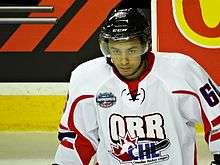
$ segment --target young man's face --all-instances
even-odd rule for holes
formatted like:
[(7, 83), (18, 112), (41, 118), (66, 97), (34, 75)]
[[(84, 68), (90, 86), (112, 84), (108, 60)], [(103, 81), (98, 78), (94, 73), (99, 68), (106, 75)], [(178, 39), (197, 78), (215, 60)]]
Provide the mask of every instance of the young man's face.
[(138, 71), (140, 68), (141, 60), (141, 56), (143, 53), (143, 47), (141, 44), (140, 40), (137, 38), (133, 38), (133, 39), (118, 41), (109, 40), (109, 50), (113, 64), (114, 64), (119, 72), (124, 78), (129, 79), (135, 79), (135, 78), (140, 75), (137, 75)]

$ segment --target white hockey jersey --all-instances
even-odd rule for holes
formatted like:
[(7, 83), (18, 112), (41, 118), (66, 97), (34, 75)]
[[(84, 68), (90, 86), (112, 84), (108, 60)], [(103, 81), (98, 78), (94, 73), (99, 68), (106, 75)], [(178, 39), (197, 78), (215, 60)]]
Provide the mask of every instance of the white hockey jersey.
[[(148, 67), (145, 75), (135, 82), (126, 82), (120, 79), (114, 71), (111, 66), (107, 64), (105, 58), (101, 57), (82, 64), (72, 72), (69, 88), (69, 96), (65, 110), (61, 120), (59, 131), (59, 139), (61, 142), (56, 153), (55, 162), (61, 165), (135, 165), (145, 165), (149, 164), (162, 165), (197, 165), (195, 135), (194, 123), (203, 122), (205, 133), (205, 138), (209, 146), (211, 152), (220, 151), (220, 94), (217, 86), (202, 68), (193, 60), (189, 57), (181, 54), (171, 53), (162, 53), (148, 54), (148, 55)], [(136, 98), (131, 96), (133, 86), (137, 85), (137, 90)]]

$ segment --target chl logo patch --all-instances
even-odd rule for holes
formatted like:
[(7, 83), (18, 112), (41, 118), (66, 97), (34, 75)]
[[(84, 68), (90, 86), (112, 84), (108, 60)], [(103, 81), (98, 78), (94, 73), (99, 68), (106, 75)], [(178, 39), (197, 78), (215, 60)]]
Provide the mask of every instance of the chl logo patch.
[(120, 136), (120, 143), (115, 144), (111, 144), (111, 148), (112, 148), (111, 152), (114, 158), (118, 160), (119, 162), (123, 163), (142, 164), (147, 165), (145, 164), (150, 164), (168, 160), (170, 155), (166, 154), (164, 156), (161, 152), (166, 149), (170, 146), (170, 142), (169, 139), (164, 139), (158, 142), (154, 141), (139, 141), (139, 137), (132, 138), (129, 133), (128, 131), (125, 136), (126, 137), (121, 138)]
[(99, 106), (103, 108), (109, 108), (113, 106), (116, 102), (116, 96), (115, 96), (110, 92), (105, 92), (103, 93), (99, 93), (97, 97), (96, 96), (96, 101)]
[(158, 113), (148, 115), (144, 116), (122, 116), (118, 114), (112, 114), (109, 120), (111, 141), (111, 151), (109, 151), (115, 159), (121, 163), (144, 164), (144, 165), (149, 164), (165, 161), (169, 159), (169, 154), (163, 153), (170, 145), (170, 140), (166, 137), (164, 125), (164, 120), (162, 115)]

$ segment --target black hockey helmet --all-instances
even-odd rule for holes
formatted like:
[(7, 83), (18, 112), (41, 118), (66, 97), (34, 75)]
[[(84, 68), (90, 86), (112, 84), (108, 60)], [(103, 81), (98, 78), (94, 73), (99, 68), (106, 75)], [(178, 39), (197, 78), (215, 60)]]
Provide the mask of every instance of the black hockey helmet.
[(99, 40), (100, 48), (105, 57), (110, 57), (110, 54), (108, 50), (108, 45), (109, 39), (112, 40), (116, 41), (121, 40), (127, 40), (131, 38), (139, 37), (142, 45), (143, 45), (143, 51), (141, 55), (148, 51), (149, 47), (148, 42), (151, 42), (151, 36), (149, 23), (146, 17), (141, 9), (137, 8), (130, 8), (126, 9), (116, 9), (112, 11), (109, 15), (101, 28), (101, 31), (99, 35)]

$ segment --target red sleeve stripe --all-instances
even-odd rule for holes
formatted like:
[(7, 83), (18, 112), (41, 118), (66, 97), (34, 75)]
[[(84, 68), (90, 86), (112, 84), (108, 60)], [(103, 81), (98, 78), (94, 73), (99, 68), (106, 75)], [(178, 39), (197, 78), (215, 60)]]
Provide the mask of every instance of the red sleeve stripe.
[(59, 128), (60, 128), (64, 130), (68, 130), (68, 128), (64, 126), (61, 124), (60, 123)]
[(178, 94), (186, 94), (194, 96), (198, 101), (200, 106), (202, 118), (204, 126), (205, 134), (205, 139), (208, 144), (209, 142), (209, 137), (211, 129), (211, 125), (205, 113), (201, 103), (200, 97), (195, 93), (191, 91), (183, 90), (176, 90), (178, 91), (174, 91), (171, 93)]
[(73, 144), (72, 143), (65, 140), (66, 141), (61, 141), (61, 145), (62, 145), (67, 148), (74, 149), (73, 146)]
[(220, 132), (217, 133), (213, 134), (212, 133), (210, 140), (212, 142), (218, 140), (220, 140)]
[(75, 146), (76, 150), (78, 153), (80, 158), (84, 165), (88, 165), (92, 157), (96, 152), (93, 147), (90, 141), (80, 133), (80, 131), (75, 127), (74, 122), (74, 112), (76, 107), (79, 102), (85, 99), (91, 98), (95, 96), (92, 95), (81, 95), (83, 96), (79, 96), (72, 104), (68, 119), (68, 126), (72, 132), (73, 130), (77, 135), (76, 141), (75, 142)]
[(194, 152), (194, 165), (195, 165), (199, 164), (197, 162), (197, 147), (195, 143)]
[(211, 121), (213, 126), (214, 128), (215, 126), (220, 124), (220, 116), (218, 116), (218, 117)]

